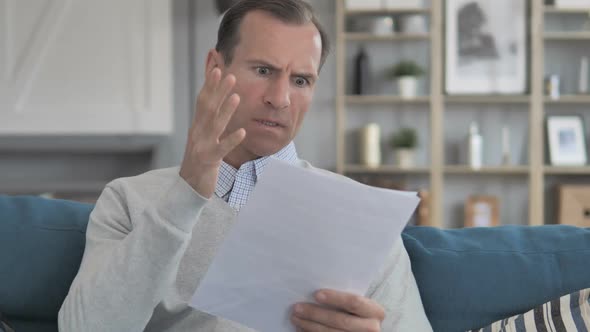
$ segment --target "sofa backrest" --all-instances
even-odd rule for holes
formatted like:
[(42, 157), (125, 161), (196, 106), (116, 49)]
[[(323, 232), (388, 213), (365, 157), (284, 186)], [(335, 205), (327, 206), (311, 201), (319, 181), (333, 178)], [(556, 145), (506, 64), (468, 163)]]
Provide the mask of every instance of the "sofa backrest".
[(79, 268), (85, 245), (85, 233), (89, 215), (93, 206), (89, 204), (27, 196), (0, 196), (0, 311), (6, 314), (17, 330), (24, 331), (18, 326), (31, 326), (38, 330), (56, 330), (49, 327), (56, 326), (56, 318), (60, 307)]
[[(567, 226), (504, 226), (492, 228), (474, 228), (447, 230), (425, 227), (410, 227), (405, 229), (402, 237), (410, 258), (425, 309), (435, 331), (462, 331), (484, 326), (496, 320), (524, 312), (541, 303), (576, 290), (590, 287), (590, 229)], [(13, 197), (0, 195), (0, 312), (5, 313), (19, 332), (36, 331), (57, 331), (57, 313), (79, 268), (85, 245), (85, 232), (92, 205), (60, 200), (52, 200), (36, 197)]]
[(435, 331), (464, 331), (483, 327), (495, 321), (525, 312), (542, 303), (577, 290), (590, 287), (590, 229), (561, 225), (537, 226), (507, 226), (488, 228), (472, 228), (445, 230), (427, 227), (411, 227), (406, 229), (402, 236), (412, 264), (412, 269), (416, 278), (426, 313)]

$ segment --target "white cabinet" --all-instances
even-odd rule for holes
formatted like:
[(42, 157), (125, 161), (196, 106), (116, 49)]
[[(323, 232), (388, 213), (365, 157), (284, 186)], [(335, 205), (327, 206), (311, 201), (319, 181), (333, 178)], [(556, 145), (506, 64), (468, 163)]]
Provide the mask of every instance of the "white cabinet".
[(0, 136), (75, 135), (165, 135), (172, 132), (173, 107), (172, 99), (172, 71), (171, 0), (0, 0)]

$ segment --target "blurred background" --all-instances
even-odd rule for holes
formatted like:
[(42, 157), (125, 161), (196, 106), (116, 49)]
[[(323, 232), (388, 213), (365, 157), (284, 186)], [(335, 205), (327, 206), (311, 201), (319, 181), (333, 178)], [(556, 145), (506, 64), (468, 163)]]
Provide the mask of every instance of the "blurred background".
[[(590, 52), (590, 0), (310, 0), (333, 43), (332, 52), (323, 68), (311, 109), (296, 140), (299, 155), (316, 166), (339, 172), (369, 185), (420, 192), (423, 201), (411, 223), (441, 227), (488, 226), (511, 224), (535, 225), (565, 222), (590, 226), (590, 169), (587, 165), (587, 130), (590, 119), (588, 59)], [(221, 12), (235, 1), (196, 0), (5, 0), (0, 2), (0, 194), (29, 194), (94, 202), (108, 181), (120, 177), (137, 175), (152, 169), (175, 166), (181, 162), (196, 95), (202, 85), (207, 51), (214, 46)]]

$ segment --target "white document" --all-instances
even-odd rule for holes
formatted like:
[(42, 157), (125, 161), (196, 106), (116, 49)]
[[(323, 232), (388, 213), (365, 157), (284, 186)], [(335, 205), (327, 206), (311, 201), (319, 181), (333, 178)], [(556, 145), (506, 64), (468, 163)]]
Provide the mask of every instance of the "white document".
[(316, 290), (327, 288), (364, 295), (377, 275), (394, 243), (401, 240), (400, 235), (420, 200), (416, 194), (375, 188), (346, 179), (295, 166), (273, 159), (266, 167), (247, 203), (240, 211), (235, 226), (226, 237), (189, 304), (198, 310), (231, 320), (262, 332), (291, 332), (296, 331), (289, 319), (294, 304), (298, 302), (313, 302), (313, 295)]

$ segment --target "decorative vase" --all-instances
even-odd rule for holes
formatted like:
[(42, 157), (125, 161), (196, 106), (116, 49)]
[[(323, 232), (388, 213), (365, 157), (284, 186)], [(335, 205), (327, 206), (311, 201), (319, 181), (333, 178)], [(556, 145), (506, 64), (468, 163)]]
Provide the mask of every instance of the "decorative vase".
[(417, 81), (416, 77), (412, 76), (402, 76), (397, 79), (397, 82), (400, 96), (405, 99), (411, 99), (416, 97), (417, 93)]
[(378, 167), (381, 163), (380, 138), (380, 128), (378, 124), (374, 123), (370, 123), (361, 129), (360, 134), (360, 160), (362, 164), (368, 167)]
[(426, 18), (422, 15), (417, 14), (415, 15), (407, 15), (403, 16), (400, 20), (400, 25), (399, 23), (401, 33), (410, 34), (422, 34), (427, 32), (426, 23)]
[(396, 149), (395, 153), (397, 164), (400, 168), (410, 168), (414, 167), (415, 163), (415, 149), (405, 148), (400, 148)]

